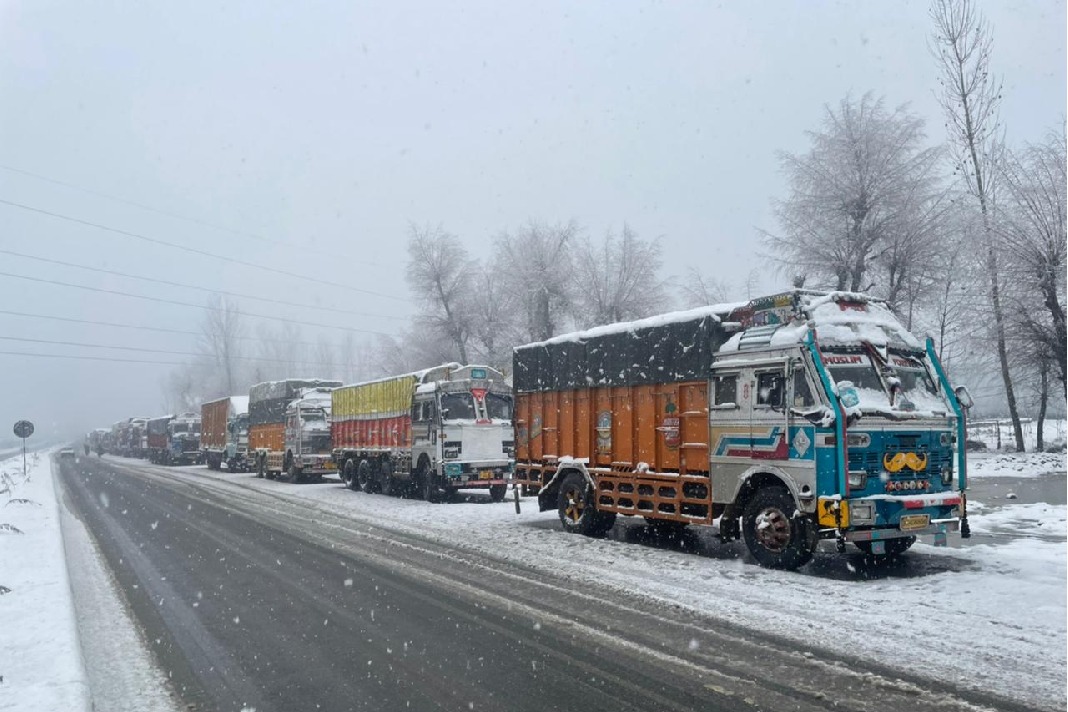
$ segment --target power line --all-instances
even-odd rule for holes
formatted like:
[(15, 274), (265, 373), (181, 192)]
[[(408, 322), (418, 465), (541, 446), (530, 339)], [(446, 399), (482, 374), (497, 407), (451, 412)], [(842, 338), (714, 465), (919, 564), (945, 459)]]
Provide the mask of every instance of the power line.
[(9, 206), (121, 235), (190, 253), (261, 270), (295, 279), (299, 279), (321, 285), (327, 285), (369, 295), (402, 302), (407, 300), (396, 296), (358, 288), (347, 284), (328, 281), (321, 278), (309, 276), (217, 254), (180, 244), (84, 220), (0, 198), (0, 203)]
[[(0, 169), (32, 178), (102, 198), (175, 219), (271, 244), (300, 249), (307, 252), (312, 252), (336, 258), (338, 253), (325, 251), (298, 245), (294, 243), (266, 237), (257, 233), (236, 229), (197, 218), (165, 210), (117, 196), (105, 193), (14, 167), (0, 164)], [(360, 260), (365, 264), (376, 265), (376, 263), (365, 260)], [(349, 259), (356, 259), (350, 256)]]
[(73, 268), (79, 269), (152, 283), (221, 294), (234, 297), (295, 307), (327, 311), (355, 316), (397, 319), (402, 318), (396, 315), (368, 313), (291, 301), (251, 295), (219, 289), (130, 274), (108, 269), (83, 265), (21, 253), (9, 250), (0, 249), (0, 253), (26, 259)]
[[(212, 311), (223, 311), (217, 307), (130, 293), (117, 290), (113, 290), (27, 276), (4, 272), (0, 272), (0, 276), (53, 285), (150, 301)], [(243, 312), (244, 315), (259, 318), (268, 319), (295, 324), (299, 326), (307, 326), (361, 333), (389, 336), (385, 332), (324, 324), (313, 322), (296, 320), (272, 315), (258, 314), (250, 312)]]
[[(211, 354), (137, 347), (96, 344), (81, 342), (14, 337), (0, 335), (0, 340), (53, 345), (141, 352), (170, 355), (201, 357), (211, 357)], [(329, 367), (343, 367), (343, 364), (299, 359), (295, 360), (285, 359), (264, 358), (248, 356), (231, 356), (232, 359), (295, 365), (311, 365)]]
[(71, 355), (57, 354), (49, 354), (9, 351), (0, 351), (0, 355), (19, 356), (27, 356), (37, 358), (51, 358), (75, 360), (87, 360), (126, 363), (132, 363), (162, 365), (175, 365), (179, 366), (186, 365), (182, 362), (166, 361), (153, 361), (147, 360), (115, 358)]

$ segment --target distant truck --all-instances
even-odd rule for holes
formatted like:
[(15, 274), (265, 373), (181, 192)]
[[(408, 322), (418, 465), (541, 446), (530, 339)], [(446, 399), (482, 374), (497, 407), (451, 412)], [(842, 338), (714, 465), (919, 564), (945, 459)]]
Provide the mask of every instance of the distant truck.
[(452, 363), (422, 371), (338, 388), (333, 393), (333, 456), (344, 482), (353, 490), (398, 494), (406, 490), (431, 502), (450, 497), (459, 488), (486, 488), (494, 501), (503, 500), (510, 479), (513, 459), (512, 396), (503, 374), (493, 368)]
[(148, 458), (152, 463), (168, 465), (186, 465), (199, 463), (201, 458), (200, 447), (200, 416), (194, 413), (185, 413), (177, 416), (169, 415), (149, 419), (147, 425)]
[(943, 545), (951, 531), (968, 537), (966, 509), (965, 409), (972, 403), (965, 388), (952, 389), (929, 338), (924, 345), (905, 329), (885, 303), (860, 294), (798, 291), (733, 305), (704, 308), (562, 336), (515, 349), (517, 480), (538, 493), (540, 510), (556, 509), (565, 531), (596, 535), (609, 529), (618, 515), (642, 516), (655, 528), (718, 523), (722, 540), (742, 539), (758, 564), (793, 570), (809, 561), (820, 539), (834, 539), (842, 552), (848, 542), (877, 557), (901, 554), (922, 534)]
[(258, 477), (274, 478), (284, 474), (289, 481), (296, 482), (309, 475), (318, 476), (335, 471), (330, 449), (329, 434), (330, 412), (330, 391), (342, 383), (318, 379), (289, 379), (256, 384), (250, 389), (248, 451)]
[(204, 461), (210, 469), (219, 470), (225, 462), (230, 472), (249, 471), (248, 448), (248, 410), (249, 396), (231, 396), (204, 403), (201, 410), (201, 448)]

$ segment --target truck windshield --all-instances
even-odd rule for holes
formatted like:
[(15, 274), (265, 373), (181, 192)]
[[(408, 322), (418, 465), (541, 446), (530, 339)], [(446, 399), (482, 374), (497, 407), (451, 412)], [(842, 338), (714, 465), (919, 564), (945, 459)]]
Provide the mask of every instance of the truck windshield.
[[(919, 411), (944, 414), (946, 406), (922, 363), (912, 358), (891, 354), (890, 361), (885, 365), (881, 376), (877, 366), (868, 354), (825, 353), (823, 359), (833, 379), (840, 387), (847, 384), (852, 386), (859, 400), (858, 404), (863, 412), (893, 412), (897, 414)], [(891, 399), (891, 388), (895, 391)]]
[(485, 404), (488, 417), (495, 420), (512, 420), (512, 397), (503, 395), (490, 393), (486, 395)]
[(189, 431), (189, 425), (184, 423), (175, 423), (170, 425), (172, 433), (185, 433)]
[(476, 415), (473, 398), (470, 393), (448, 393), (441, 396), (441, 411), (443, 420), (475, 419)]
[(321, 423), (325, 421), (326, 417), (324, 412), (320, 410), (311, 410), (309, 411), (301, 411), (301, 419), (306, 424)]

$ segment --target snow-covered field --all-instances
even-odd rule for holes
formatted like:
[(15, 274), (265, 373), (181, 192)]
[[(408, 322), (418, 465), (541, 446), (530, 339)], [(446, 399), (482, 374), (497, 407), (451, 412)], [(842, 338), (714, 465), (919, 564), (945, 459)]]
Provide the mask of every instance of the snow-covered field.
[[(224, 488), (250, 488), (325, 510), (557, 573), (580, 585), (592, 580), (627, 593), (694, 610), (748, 627), (771, 631), (818, 648), (864, 657), (929, 677), (989, 691), (1051, 710), (1065, 710), (1066, 649), (1068, 645), (1065, 506), (1036, 503), (975, 504), (970, 521), (980, 543), (942, 550), (921, 542), (897, 564), (874, 566), (855, 551), (841, 556), (828, 547), (798, 573), (765, 570), (747, 561), (741, 544), (721, 545), (706, 531), (688, 532), (673, 540), (659, 540), (638, 520), (620, 520), (610, 539), (593, 539), (561, 533), (554, 512), (538, 513), (534, 499), (524, 498), (519, 516), (510, 502), (495, 504), (479, 493), (457, 503), (442, 505), (349, 492), (336, 482), (298, 486), (199, 468), (174, 468), (169, 472)], [(0, 584), (13, 590), (0, 598), (0, 676), (0, 710), (86, 710), (85, 670), (80, 657), (56, 505), (46, 458), (39, 459), (27, 484), (14, 476), (16, 498), (28, 498), (37, 504), (0, 504), (0, 521), (17, 526), (24, 534), (0, 533)], [(0, 463), (0, 471), (14, 472), (13, 462)], [(140, 467), (144, 463), (117, 459), (117, 463)]]

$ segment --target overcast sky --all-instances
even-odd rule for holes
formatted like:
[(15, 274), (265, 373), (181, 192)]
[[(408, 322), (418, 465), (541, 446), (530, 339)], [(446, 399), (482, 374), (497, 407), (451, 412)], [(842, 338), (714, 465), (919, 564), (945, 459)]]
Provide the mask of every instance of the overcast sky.
[[(767, 291), (782, 283), (758, 258), (757, 228), (774, 228), (768, 202), (784, 191), (775, 152), (806, 150), (805, 131), (818, 127), (824, 105), (868, 90), (926, 116), (932, 144), (944, 140), (942, 115), (934, 96), (937, 69), (927, 50), (927, 3), (873, 2), (658, 3), (616, 2), (353, 3), (343, 2), (67, 2), (2, 0), (0, 9), (0, 245), (1, 250), (150, 277), (367, 312), (376, 316), (354, 317), (245, 301), (244, 311), (395, 334), (412, 312), (404, 279), (406, 227), (410, 222), (440, 224), (460, 237), (475, 256), (489, 254), (493, 235), (533, 220), (576, 221), (594, 236), (626, 222), (644, 238), (660, 237), (667, 273), (681, 279), (691, 265), (740, 286), (753, 269)], [(0, 428), (23, 416), (70, 432), (162, 409), (161, 382), (170, 366), (0, 355)], [(1066, 102), (1064, 1), (983, 3), (995, 34), (994, 70), (1005, 79), (1003, 118), (1010, 144), (1038, 140), (1046, 130), (1062, 128)], [(196, 331), (203, 310), (0, 276), (0, 310)], [(0, 315), (0, 336), (192, 351), (193, 337)], [(0, 254), (0, 272), (202, 304), (207, 294)], [(0, 340), (0, 350), (167, 361), (182, 357)], [(118, 234), (124, 231), (226, 257), (226, 261)], [(357, 286), (370, 295), (287, 276), (263, 268)], [(45, 211), (113, 228), (109, 231), (34, 211)], [(113, 196), (185, 218), (145, 210), (98, 194)]]

